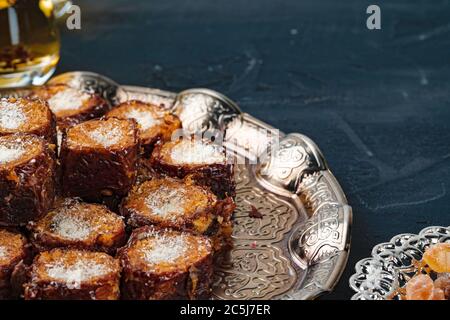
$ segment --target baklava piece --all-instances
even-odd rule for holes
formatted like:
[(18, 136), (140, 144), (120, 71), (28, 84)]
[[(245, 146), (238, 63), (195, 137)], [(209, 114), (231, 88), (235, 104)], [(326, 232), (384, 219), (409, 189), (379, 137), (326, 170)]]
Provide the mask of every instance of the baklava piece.
[(170, 178), (156, 178), (145, 182), (135, 187), (121, 205), (121, 212), (127, 219), (127, 223), (134, 228), (146, 225), (154, 225), (163, 228), (170, 228), (210, 236), (212, 240), (214, 249), (218, 251), (230, 243), (232, 228), (232, 215), (235, 205), (232, 199), (220, 200), (207, 188), (194, 184), (190, 179), (182, 180)]
[(135, 120), (122, 120), (114, 118), (104, 120), (91, 120), (69, 128), (63, 138), (60, 157), (62, 168), (62, 186), (63, 194), (72, 197), (80, 197), (95, 202), (113, 203), (127, 194), (135, 182), (138, 157), (139, 153), (139, 144), (137, 126)]
[(211, 142), (194, 137), (180, 139), (162, 144), (158, 144), (152, 154), (151, 161), (151, 165), (157, 170), (170, 176), (174, 177), (183, 178), (189, 176), (197, 183), (208, 186), (220, 198), (235, 197), (234, 166), (228, 157), (224, 148)]
[(123, 271), (121, 290), (123, 298), (133, 300), (198, 299), (206, 299), (210, 297), (213, 266), (212, 248), (208, 238), (168, 229), (159, 229), (151, 226), (147, 226), (135, 230), (126, 246), (118, 251)]
[(138, 123), (139, 131), (139, 135), (144, 152), (147, 155), (151, 154), (155, 143), (161, 140), (166, 141), (170, 140), (173, 132), (181, 127), (181, 123), (177, 116), (172, 115), (160, 107), (139, 101), (133, 100), (122, 103), (116, 107), (107, 114), (107, 117), (113, 117), (121, 119), (133, 119)]
[(103, 205), (83, 203), (76, 199), (65, 199), (58, 207), (51, 211), (41, 219), (36, 222), (30, 223), (29, 228), (31, 232), (30, 240), (36, 251), (44, 251), (59, 247), (66, 247), (96, 251), (102, 251), (111, 254), (115, 254), (116, 249), (124, 244), (126, 240), (125, 225), (122, 218), (109, 210)]
[(26, 300), (116, 300), (120, 297), (120, 262), (105, 253), (66, 249), (53, 249), (53, 250), (40, 253), (34, 260), (29, 271), (28, 281), (24, 286), (25, 289), (24, 296)]
[(49, 107), (56, 117), (58, 126), (61, 128), (65, 128), (85, 121), (103, 116), (110, 108), (108, 102), (96, 94), (90, 93), (76, 89), (64, 84), (56, 84), (36, 88), (30, 97), (39, 98), (48, 102)]
[(35, 100), (19, 98), (0, 99), (0, 136), (20, 133), (33, 134), (44, 138), (50, 143), (56, 143), (56, 123), (52, 113), (45, 102), (41, 100)]
[(11, 277), (15, 267), (29, 256), (26, 239), (20, 233), (11, 232), (4, 229), (0, 229), (0, 299), (12, 299), (18, 297), (13, 292)]
[(24, 225), (32, 220), (38, 219), (48, 211), (53, 204), (55, 193), (55, 167), (54, 152), (50, 147), (47, 141), (34, 135), (16, 134), (0, 137), (0, 225), (17, 226)]

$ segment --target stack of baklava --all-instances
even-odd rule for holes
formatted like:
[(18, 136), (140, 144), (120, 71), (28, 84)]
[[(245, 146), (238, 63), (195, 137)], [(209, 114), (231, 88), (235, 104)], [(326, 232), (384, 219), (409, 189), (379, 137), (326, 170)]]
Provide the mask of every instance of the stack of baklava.
[(232, 220), (235, 190), (232, 161), (223, 147), (194, 136), (175, 139), (182, 126), (180, 120), (163, 107), (137, 101), (128, 101), (113, 107), (99, 95), (60, 84), (38, 88), (27, 98), (0, 99), (0, 298), (51, 299), (203, 299), (210, 297), (214, 255), (224, 251), (231, 246)]

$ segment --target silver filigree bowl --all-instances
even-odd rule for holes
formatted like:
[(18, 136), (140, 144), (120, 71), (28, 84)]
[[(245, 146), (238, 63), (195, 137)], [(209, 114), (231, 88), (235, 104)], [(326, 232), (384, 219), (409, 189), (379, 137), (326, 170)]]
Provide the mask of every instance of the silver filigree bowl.
[(352, 296), (352, 300), (385, 300), (389, 298), (396, 299), (400, 298), (396, 291), (399, 288), (403, 287), (409, 279), (417, 273), (417, 269), (414, 264), (414, 261), (421, 260), (426, 248), (433, 244), (444, 242), (450, 242), (450, 227), (431, 226), (424, 229), (417, 235), (413, 234), (401, 234), (394, 237), (388, 242), (379, 244), (374, 247), (372, 251), (372, 257), (361, 260), (355, 265), (356, 273), (349, 279), (350, 287), (358, 293)]

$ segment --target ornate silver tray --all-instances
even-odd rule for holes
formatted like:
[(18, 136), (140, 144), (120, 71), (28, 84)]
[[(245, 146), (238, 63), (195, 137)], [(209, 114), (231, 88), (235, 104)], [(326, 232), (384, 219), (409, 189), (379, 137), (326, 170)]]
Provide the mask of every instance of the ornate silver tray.
[(450, 227), (431, 226), (424, 229), (417, 235), (413, 234), (401, 234), (394, 237), (388, 242), (379, 244), (372, 249), (372, 257), (361, 260), (355, 265), (356, 273), (349, 279), (350, 287), (358, 293), (352, 296), (352, 300), (374, 300), (399, 299), (399, 295), (395, 293), (397, 289), (404, 286), (409, 279), (417, 273), (417, 269), (412, 262), (415, 260), (421, 260), (426, 248), (433, 244), (441, 242), (450, 242)]
[[(285, 134), (241, 111), (235, 103), (221, 94), (207, 89), (190, 89), (177, 94), (156, 89), (119, 85), (109, 79), (97, 74), (86, 72), (71, 72), (52, 78), (49, 83), (64, 83), (101, 94), (113, 105), (130, 99), (136, 99), (163, 105), (177, 114), (182, 120), (184, 129), (193, 132), (213, 133), (220, 136), (228, 151), (233, 153), (237, 161), (236, 172), (237, 190), (234, 235), (234, 247), (228, 255), (217, 260), (214, 282), (214, 298), (219, 299), (312, 299), (333, 289), (345, 268), (350, 248), (350, 230), (352, 222), (352, 211), (339, 184), (334, 177), (316, 144), (305, 136), (297, 133)], [(27, 94), (27, 89), (0, 92), (0, 96)], [(256, 218), (249, 215), (252, 210), (257, 210), (263, 218)]]

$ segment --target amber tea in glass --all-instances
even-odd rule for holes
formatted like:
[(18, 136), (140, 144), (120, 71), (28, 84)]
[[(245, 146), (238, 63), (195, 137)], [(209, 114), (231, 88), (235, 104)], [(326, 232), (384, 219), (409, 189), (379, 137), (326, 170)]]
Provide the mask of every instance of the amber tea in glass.
[(0, 87), (10, 87), (43, 84), (53, 73), (59, 60), (60, 40), (58, 31), (53, 14), (53, 4), (52, 0), (0, 0)]

